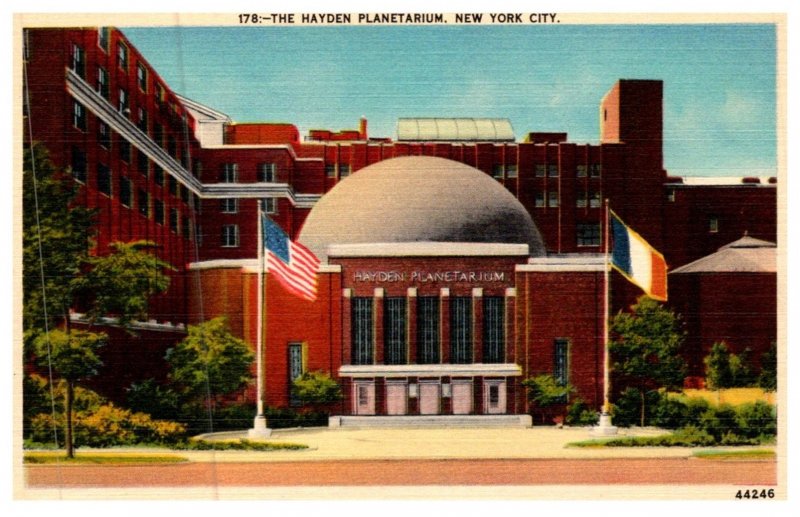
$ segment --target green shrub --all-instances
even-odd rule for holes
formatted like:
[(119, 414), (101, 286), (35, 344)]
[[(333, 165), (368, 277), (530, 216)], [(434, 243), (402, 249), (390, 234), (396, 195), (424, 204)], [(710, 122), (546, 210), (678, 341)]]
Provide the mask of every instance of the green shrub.
[(580, 398), (576, 398), (568, 407), (565, 423), (572, 426), (586, 426), (597, 425), (599, 418), (599, 413), (591, 408)]
[[(614, 425), (622, 427), (638, 426), (640, 424), (641, 398), (640, 391), (636, 388), (630, 387), (621, 393), (614, 404), (612, 413)], [(645, 425), (651, 425), (653, 411), (655, 406), (659, 403), (661, 396), (658, 391), (648, 391), (645, 395)]]
[(736, 435), (741, 435), (738, 416), (735, 408), (729, 404), (723, 404), (716, 407), (711, 407), (701, 416), (700, 421), (701, 427), (718, 441), (725, 435), (729, 433)]
[(179, 417), (180, 411), (180, 405), (177, 393), (168, 387), (159, 385), (154, 379), (150, 378), (139, 382), (132, 383), (126, 391), (126, 403), (128, 408), (135, 412), (140, 412), (148, 414), (157, 419), (173, 419)]
[(775, 407), (762, 401), (758, 401), (753, 403), (743, 404), (736, 407), (738, 426), (742, 435), (749, 438), (754, 438), (762, 436), (767, 437), (774, 437), (777, 433), (777, 415)]

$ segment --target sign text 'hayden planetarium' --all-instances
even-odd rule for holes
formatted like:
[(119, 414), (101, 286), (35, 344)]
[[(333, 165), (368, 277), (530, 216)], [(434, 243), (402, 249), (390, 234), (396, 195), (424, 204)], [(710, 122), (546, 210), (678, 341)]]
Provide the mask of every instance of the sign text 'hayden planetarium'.
[(402, 282), (406, 281), (423, 283), (432, 282), (503, 282), (508, 280), (506, 272), (498, 271), (462, 271), (458, 270), (429, 272), (425, 271), (417, 271), (407, 272), (390, 270), (388, 271), (354, 271), (353, 276), (353, 282)]

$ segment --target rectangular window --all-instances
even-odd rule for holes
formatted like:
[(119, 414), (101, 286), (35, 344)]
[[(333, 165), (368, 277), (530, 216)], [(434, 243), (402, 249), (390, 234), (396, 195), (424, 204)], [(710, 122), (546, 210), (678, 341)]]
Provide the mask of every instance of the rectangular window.
[(192, 221), (188, 218), (184, 218), (181, 227), (181, 233), (183, 238), (188, 240), (191, 239), (192, 233)]
[(138, 117), (137, 126), (142, 132), (147, 133), (149, 129), (148, 124), (148, 115), (147, 111), (142, 107), (138, 107)]
[(85, 109), (83, 105), (76, 101), (73, 104), (73, 125), (78, 129), (84, 131), (86, 130), (86, 113)]
[(536, 191), (534, 196), (535, 198), (535, 207), (540, 208), (546, 207), (545, 206), (545, 197), (544, 192), (540, 191)]
[(101, 27), (98, 31), (98, 46), (102, 49), (107, 53), (109, 48), (109, 41), (110, 31), (108, 27)]
[(335, 178), (336, 176), (336, 171), (337, 169), (335, 164), (327, 164), (326, 163), (325, 168), (326, 177), (331, 178)]
[(130, 163), (131, 159), (131, 145), (129, 141), (123, 137), (120, 137), (119, 142), (119, 156), (122, 161), (126, 163)]
[(162, 146), (163, 144), (163, 129), (162, 125), (157, 122), (153, 124), (153, 140), (157, 145)]
[(163, 186), (164, 180), (164, 172), (162, 167), (156, 163), (153, 164), (154, 170), (154, 181), (156, 185)]
[(168, 135), (167, 140), (167, 150), (170, 156), (177, 158), (177, 144), (175, 139), (172, 135)]
[(450, 345), (451, 351), (450, 362), (454, 364), (467, 364), (472, 363), (473, 359), (472, 348), (472, 297), (451, 297), (450, 302)]
[(545, 177), (546, 175), (546, 168), (544, 164), (539, 164), (535, 165), (535, 176), (538, 177)]
[(107, 149), (111, 149), (111, 131), (109, 127), (106, 123), (102, 121), (98, 121), (98, 141), (101, 146)]
[(190, 201), (190, 197), (188, 188), (182, 185), (179, 185), (179, 190), (181, 201), (187, 205)]
[(676, 189), (672, 188), (667, 190), (667, 201), (670, 202), (675, 202), (675, 193)]
[(222, 169), (220, 181), (223, 183), (236, 183), (238, 180), (238, 164), (234, 163), (224, 163)]
[(178, 184), (177, 180), (174, 176), (170, 175), (169, 174), (167, 180), (168, 184), (168, 188), (169, 194), (173, 196), (177, 196), (178, 190)]
[(139, 88), (142, 92), (147, 92), (147, 70), (142, 63), (137, 63), (137, 81)]
[(708, 229), (709, 233), (718, 233), (719, 229), (719, 221), (718, 217), (714, 216), (710, 216), (712, 217), (709, 217)]
[(596, 164), (590, 164), (590, 173), (591, 177), (596, 178), (601, 176), (602, 169), (601, 164), (594, 163)]
[(171, 231), (175, 233), (179, 233), (179, 211), (175, 208), (171, 208), (169, 212), (169, 226)]
[(140, 149), (137, 153), (137, 169), (143, 176), (147, 177), (149, 174), (149, 166), (150, 162), (148, 156), (143, 152)]
[(558, 385), (563, 386), (567, 385), (569, 381), (569, 339), (559, 338), (554, 341), (554, 371), (553, 375)]
[(590, 208), (597, 208), (601, 207), (602, 203), (602, 197), (600, 192), (595, 191), (590, 193), (589, 198), (589, 204)]
[(264, 201), (264, 209), (267, 214), (278, 214), (278, 203), (276, 198), (266, 198), (262, 201)]
[(119, 181), (119, 199), (121, 204), (127, 207), (132, 207), (132, 184), (130, 180), (124, 176), (120, 176)]
[(220, 212), (227, 214), (234, 214), (238, 212), (238, 199), (234, 198), (225, 198), (220, 200)]
[(343, 177), (349, 176), (351, 171), (351, 168), (349, 164), (340, 164), (339, 167), (339, 174), (340, 178)]
[(239, 247), (239, 230), (238, 225), (233, 224), (231, 225), (222, 225), (222, 247)]
[(274, 163), (263, 163), (259, 165), (258, 178), (258, 182), (264, 182), (268, 183), (275, 182), (276, 174), (276, 167)]
[(303, 343), (290, 343), (288, 347), (288, 375), (289, 385), (290, 405), (296, 407), (302, 403), (291, 388), (294, 381), (302, 376), (305, 369), (304, 362)]
[(551, 177), (558, 177), (559, 173), (557, 164), (549, 164), (548, 167), (548, 176)]
[(157, 224), (164, 225), (164, 218), (165, 214), (164, 205), (163, 201), (156, 199), (154, 202), (154, 219)]
[(439, 297), (418, 297), (417, 302), (417, 362), (420, 364), (438, 364), (440, 361), (440, 312)]
[(500, 396), (500, 386), (497, 384), (491, 384), (487, 387), (489, 388), (488, 393), (488, 403), (491, 408), (496, 408), (499, 406)]
[(509, 178), (517, 178), (518, 174), (518, 169), (516, 164), (508, 164), (510, 165), (506, 165), (506, 177)]
[(501, 363), (505, 362), (505, 301), (503, 297), (483, 297), (483, 363)]
[(558, 207), (559, 205), (559, 201), (558, 192), (556, 191), (551, 191), (549, 192), (548, 193), (548, 206), (551, 207)]
[(120, 87), (119, 92), (119, 96), (118, 111), (126, 116), (130, 114), (128, 103), (128, 95), (126, 90)]
[(84, 183), (86, 182), (87, 172), (87, 166), (86, 153), (79, 148), (73, 146), (72, 151), (71, 167), (73, 178), (77, 181)]
[(120, 42), (118, 43), (117, 62), (118, 66), (122, 69), (127, 71), (128, 61), (128, 49), (126, 45)]
[(587, 169), (586, 165), (577, 165), (576, 170), (576, 176), (580, 178), (583, 178), (587, 176)]
[(504, 177), (504, 169), (502, 164), (495, 164), (493, 165), (492, 176), (496, 179), (503, 179)]
[(97, 91), (104, 99), (109, 100), (109, 79), (108, 72), (102, 67), (98, 67), (97, 72)]
[(85, 53), (82, 47), (81, 47), (73, 43), (72, 47), (72, 51), (70, 67), (72, 71), (82, 78), (85, 78)]
[(373, 364), (373, 299), (368, 297), (354, 297), (352, 300), (352, 364), (361, 365)]
[(600, 246), (601, 242), (601, 227), (600, 223), (592, 222), (586, 223), (578, 223), (576, 227), (577, 247), (596, 246)]
[(109, 167), (103, 164), (98, 164), (98, 168), (96, 182), (96, 186), (98, 191), (108, 196), (112, 195), (111, 175), (111, 171)]
[(387, 297), (384, 301), (384, 363), (395, 365), (407, 363), (406, 330), (406, 298), (402, 297)]
[(579, 208), (583, 208), (587, 207), (587, 193), (584, 191), (578, 191), (576, 194), (576, 207)]
[(145, 217), (149, 217), (149, 196), (148, 192), (139, 188), (137, 198), (138, 196), (138, 209), (139, 213)]
[(164, 103), (166, 96), (166, 91), (163, 85), (159, 83), (155, 83), (154, 94), (155, 100), (157, 105), (160, 105)]

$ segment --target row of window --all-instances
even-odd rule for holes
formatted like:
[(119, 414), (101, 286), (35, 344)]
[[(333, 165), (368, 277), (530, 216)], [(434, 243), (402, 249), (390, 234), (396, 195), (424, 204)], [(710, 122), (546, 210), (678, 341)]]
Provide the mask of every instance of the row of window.
[[(260, 163), (257, 167), (257, 181), (264, 183), (272, 183), (276, 181), (277, 173), (277, 167), (275, 163)], [(221, 168), (219, 181), (222, 183), (237, 183), (239, 180), (239, 165), (236, 163), (224, 163)]]
[[(408, 358), (407, 315), (407, 299), (403, 297), (387, 297), (383, 299), (384, 333), (383, 343), (384, 363), (392, 365), (407, 364), (410, 360), (418, 364), (437, 364), (441, 363), (440, 322), (440, 299), (436, 297), (418, 297), (416, 312), (417, 350), (416, 357)], [(474, 362), (473, 337), (473, 297), (451, 297), (449, 307), (449, 364), (469, 364)], [(374, 299), (369, 297), (354, 297), (352, 301), (351, 315), (352, 349), (351, 364), (361, 365), (374, 364)], [(482, 297), (483, 309), (483, 330), (482, 363), (505, 363), (505, 300), (501, 297)]]
[[(492, 173), (493, 177), (497, 179), (513, 179), (518, 177), (518, 166), (515, 164), (495, 164)], [(577, 165), (575, 169), (575, 177), (582, 178), (588, 177), (597, 178), (601, 176), (601, 164), (590, 164), (588, 165)], [(534, 173), (535, 177), (549, 177), (554, 178), (559, 177), (559, 168), (557, 164), (536, 164), (534, 167)]]
[[(226, 214), (237, 214), (239, 211), (239, 198), (224, 198), (220, 200), (220, 212)], [(267, 214), (278, 214), (278, 206), (276, 198), (267, 198), (263, 200), (264, 204), (264, 209)]]

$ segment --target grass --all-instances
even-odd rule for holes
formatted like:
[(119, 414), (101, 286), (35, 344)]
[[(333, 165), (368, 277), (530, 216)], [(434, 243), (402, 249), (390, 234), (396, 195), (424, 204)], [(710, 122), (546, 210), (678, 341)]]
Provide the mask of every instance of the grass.
[(713, 450), (695, 451), (692, 456), (701, 459), (727, 460), (728, 459), (774, 459), (776, 455), (775, 451), (770, 449), (752, 449), (748, 450)]
[(64, 452), (29, 452), (24, 454), (24, 463), (29, 464), (113, 464), (148, 464), (181, 463), (189, 460), (184, 457), (176, 455), (146, 454), (137, 453), (129, 454), (96, 453), (86, 454), (76, 454), (74, 458), (67, 459)]

